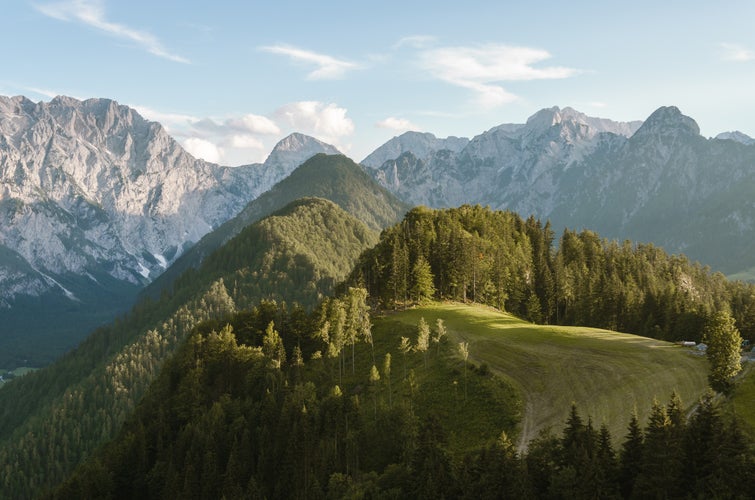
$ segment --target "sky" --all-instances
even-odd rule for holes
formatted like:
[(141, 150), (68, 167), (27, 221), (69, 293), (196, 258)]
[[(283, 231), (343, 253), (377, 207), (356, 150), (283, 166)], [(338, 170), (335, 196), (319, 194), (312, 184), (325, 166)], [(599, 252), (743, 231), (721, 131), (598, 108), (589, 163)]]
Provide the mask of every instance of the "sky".
[(561, 2), (463, 1), (313, 1), (77, 0), (6, 0), (2, 6), (0, 95), (24, 95), (35, 101), (48, 101), (58, 94), (83, 99), (102, 96), (132, 107), (148, 119), (160, 122), (192, 155), (230, 166), (264, 161), (276, 142), (292, 132), (306, 133), (331, 144), (358, 162), (392, 137), (411, 129), (441, 136), (472, 137), (502, 123), (523, 123), (540, 108), (569, 106), (589, 115), (621, 121), (643, 120), (660, 106), (674, 105), (696, 120), (706, 137), (734, 129), (755, 137), (755, 1), (579, 1)]

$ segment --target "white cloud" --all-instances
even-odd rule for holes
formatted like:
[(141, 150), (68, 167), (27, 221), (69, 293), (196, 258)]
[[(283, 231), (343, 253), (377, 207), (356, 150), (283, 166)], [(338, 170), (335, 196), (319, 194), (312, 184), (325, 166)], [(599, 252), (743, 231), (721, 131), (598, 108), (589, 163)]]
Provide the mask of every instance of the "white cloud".
[(36, 10), (49, 17), (63, 21), (76, 21), (92, 27), (118, 38), (128, 40), (135, 43), (153, 55), (172, 61), (182, 63), (191, 63), (188, 59), (168, 51), (157, 37), (148, 32), (140, 31), (118, 23), (112, 22), (106, 19), (104, 7), (102, 0), (68, 0), (59, 2), (35, 5)]
[(428, 35), (410, 35), (400, 39), (393, 45), (393, 49), (398, 49), (407, 46), (417, 49), (424, 48), (435, 43), (438, 39), (436, 37)]
[(194, 157), (203, 159), (209, 162), (215, 163), (219, 163), (224, 152), (216, 144), (204, 139), (196, 137), (191, 137), (183, 141), (183, 147)]
[(187, 151), (194, 156), (215, 163), (226, 165), (239, 165), (263, 161), (274, 145), (282, 136), (292, 132), (299, 132), (310, 135), (335, 146), (341, 151), (348, 152), (350, 145), (342, 141), (354, 132), (354, 123), (347, 115), (347, 109), (332, 103), (328, 104), (315, 101), (304, 101), (286, 104), (267, 116), (252, 114), (221, 117), (200, 117), (179, 113), (162, 112), (145, 106), (131, 106), (146, 118), (159, 122), (167, 129), (172, 136), (179, 140)]
[(449, 47), (426, 50), (420, 53), (420, 65), (437, 78), (448, 83), (474, 91), (478, 96), (478, 101), (484, 106), (496, 106), (517, 100), (515, 96), (496, 83), (504, 81), (524, 81), (546, 79), (559, 79), (571, 77), (578, 73), (576, 69), (558, 66), (536, 67), (536, 64), (551, 58), (551, 54), (544, 50), (526, 47), (491, 44), (471, 47)]
[(27, 87), (26, 90), (30, 91), (37, 94), (44, 96), (51, 99), (56, 97), (61, 94), (55, 91), (47, 89), (43, 89), (34, 87)]
[(755, 52), (741, 45), (732, 43), (719, 43), (719, 48), (721, 49), (722, 59), (727, 61), (740, 62), (745, 62), (755, 60)]
[(273, 121), (266, 117), (252, 114), (248, 114), (238, 118), (233, 118), (225, 121), (226, 125), (237, 130), (260, 134), (275, 135), (280, 133), (280, 129)]
[(141, 116), (148, 120), (158, 122), (168, 130), (177, 129), (195, 124), (199, 122), (200, 118), (189, 115), (177, 113), (170, 113), (162, 112), (145, 106), (135, 105), (131, 107), (137, 111)]
[(417, 131), (421, 128), (409, 121), (410, 120), (394, 117), (389, 117), (376, 123), (376, 127), (380, 128), (392, 130), (400, 132), (411, 131)]
[(340, 138), (353, 134), (355, 128), (352, 120), (347, 117), (347, 109), (340, 107), (335, 104), (326, 104), (315, 101), (302, 101), (284, 105), (275, 112), (275, 118), (280, 122), (284, 122), (293, 130), (317, 137), (325, 142), (336, 143)]
[(264, 46), (259, 49), (267, 52), (286, 56), (297, 61), (315, 65), (318, 68), (311, 72), (307, 75), (307, 79), (312, 80), (341, 79), (347, 71), (357, 69), (359, 65), (349, 61), (337, 59), (331, 56), (314, 52), (299, 48), (285, 45), (274, 45), (272, 46)]
[(233, 135), (230, 140), (229, 144), (231, 148), (246, 149), (252, 149), (263, 150), (265, 146), (262, 141), (250, 135)]

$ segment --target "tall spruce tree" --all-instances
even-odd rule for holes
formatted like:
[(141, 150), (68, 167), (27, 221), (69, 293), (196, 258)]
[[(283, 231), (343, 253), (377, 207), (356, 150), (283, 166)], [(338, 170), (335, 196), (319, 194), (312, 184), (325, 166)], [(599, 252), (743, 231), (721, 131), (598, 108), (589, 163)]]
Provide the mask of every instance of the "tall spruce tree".
[(722, 311), (715, 314), (707, 323), (704, 330), (703, 340), (708, 346), (706, 355), (711, 365), (711, 371), (709, 375), (709, 379), (712, 389), (721, 392), (728, 392), (731, 388), (733, 378), (741, 371), (740, 354), (742, 339), (735, 325), (734, 318), (727, 312)]

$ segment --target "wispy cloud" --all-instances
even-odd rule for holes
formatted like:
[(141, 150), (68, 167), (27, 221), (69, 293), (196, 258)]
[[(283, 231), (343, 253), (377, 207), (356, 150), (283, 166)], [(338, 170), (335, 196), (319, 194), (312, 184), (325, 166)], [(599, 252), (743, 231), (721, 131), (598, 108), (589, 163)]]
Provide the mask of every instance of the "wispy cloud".
[(379, 128), (381, 128), (399, 132), (412, 131), (419, 131), (421, 128), (410, 121), (406, 119), (394, 117), (389, 117), (374, 124)]
[(52, 99), (58, 96), (65, 96), (72, 97), (79, 100), (84, 100), (84, 98), (70, 93), (60, 91), (47, 88), (31, 87), (25, 87), (20, 87), (23, 91), (30, 92), (47, 98)]
[(525, 81), (547, 79), (561, 79), (570, 77), (580, 73), (577, 69), (559, 66), (538, 67), (536, 64), (551, 58), (551, 54), (544, 50), (534, 48), (494, 44), (468, 47), (448, 47), (425, 50), (420, 53), (421, 66), (437, 78), (450, 84), (471, 90), (477, 94), (479, 103), (486, 107), (498, 106), (516, 100), (517, 96), (504, 89), (498, 82), (511, 81)]
[(412, 35), (403, 37), (396, 42), (392, 47), (394, 49), (398, 49), (407, 46), (417, 49), (424, 48), (437, 42), (437, 38), (435, 36), (427, 35)]
[(130, 106), (137, 111), (142, 116), (148, 120), (159, 122), (164, 126), (169, 129), (173, 126), (184, 126), (193, 124), (199, 122), (201, 119), (197, 117), (185, 114), (164, 112), (159, 111), (149, 107), (137, 105)]
[(111, 21), (106, 18), (104, 6), (102, 0), (67, 0), (59, 2), (34, 5), (35, 9), (46, 16), (66, 22), (75, 21), (94, 28), (115, 37), (133, 42), (151, 54), (177, 63), (191, 63), (188, 59), (167, 50), (157, 37), (150, 33), (142, 31)]
[(314, 65), (318, 67), (307, 75), (307, 79), (312, 80), (317, 80), (338, 79), (343, 78), (346, 72), (359, 68), (357, 63), (339, 59), (334, 57), (287, 45), (260, 46), (260, 50), (274, 54), (286, 56), (296, 61), (308, 64)]
[(731, 43), (718, 43), (721, 53), (722, 60), (737, 62), (745, 62), (755, 60), (755, 52), (739, 44)]

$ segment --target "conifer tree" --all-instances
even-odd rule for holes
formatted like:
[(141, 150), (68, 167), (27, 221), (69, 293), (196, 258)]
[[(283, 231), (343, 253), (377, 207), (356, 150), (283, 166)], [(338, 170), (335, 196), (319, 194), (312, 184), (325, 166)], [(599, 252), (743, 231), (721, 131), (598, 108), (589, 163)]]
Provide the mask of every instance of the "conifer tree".
[(387, 382), (388, 395), (389, 407), (392, 407), (392, 400), (391, 377), (391, 355), (389, 351), (385, 356), (383, 366), (383, 373), (385, 378)]
[(403, 361), (404, 369), (404, 379), (406, 379), (406, 355), (410, 352), (412, 348), (411, 343), (408, 337), (404, 337), (402, 336), (400, 340), (399, 349), (402, 354), (404, 362)]
[(423, 353), (425, 368), (427, 364), (427, 353), (429, 346), (430, 332), (430, 328), (424, 317), (421, 317), (418, 324), (418, 332), (417, 343), (415, 347), (415, 351)]
[(628, 428), (628, 432), (623, 443), (620, 454), (619, 475), (619, 486), (622, 497), (629, 498), (632, 496), (636, 480), (642, 466), (644, 439), (636, 411), (632, 413)]
[(263, 354), (268, 358), (270, 367), (279, 371), (285, 363), (286, 359), (286, 355), (282, 340), (279, 334), (275, 329), (273, 322), (270, 322), (265, 332), (263, 339)]
[(417, 258), (412, 269), (412, 293), (413, 297), (416, 302), (422, 302), (431, 299), (435, 295), (434, 279), (431, 267), (424, 255), (420, 254)]
[(380, 375), (377, 367), (373, 364), (370, 371), (369, 379), (371, 390), (373, 394), (374, 410), (374, 417), (377, 422), (377, 385), (380, 380)]
[(443, 340), (447, 335), (447, 331), (444, 322), (442, 318), (438, 318), (436, 322), (436, 335), (432, 338), (433, 342), (437, 343), (437, 352), (439, 357), (441, 342), (442, 344)]
[(720, 392), (726, 392), (730, 390), (733, 379), (741, 369), (741, 356), (740, 352), (742, 340), (734, 320), (729, 313), (721, 311), (717, 313), (709, 320), (704, 329), (703, 340), (708, 346), (706, 354), (711, 366), (709, 377), (710, 384), (713, 389)]
[(469, 355), (468, 342), (464, 341), (465, 342), (459, 342), (458, 349), (459, 353), (463, 359), (464, 363), (464, 386), (465, 402), (467, 398), (467, 383), (466, 368), (467, 362)]

